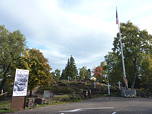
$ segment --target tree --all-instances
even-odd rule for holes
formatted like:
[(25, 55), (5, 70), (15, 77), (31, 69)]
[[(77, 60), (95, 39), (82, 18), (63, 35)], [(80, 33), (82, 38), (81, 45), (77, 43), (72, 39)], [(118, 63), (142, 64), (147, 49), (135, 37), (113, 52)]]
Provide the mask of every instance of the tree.
[(141, 86), (146, 89), (148, 89), (149, 92), (152, 92), (152, 55), (145, 55), (143, 58), (142, 64), (141, 67), (142, 67), (141, 70), (142, 68), (141, 73)]
[(69, 58), (66, 66), (65, 69), (62, 70), (61, 79), (68, 80), (69, 80), (69, 66), (70, 68), (69, 64), (70, 66), (69, 60)]
[(77, 67), (76, 67), (74, 58), (71, 56), (70, 59), (69, 63), (69, 67), (68, 71), (69, 69), (69, 74), (68, 74), (71, 78), (71, 79), (75, 80), (73, 79), (76, 79), (78, 74)]
[(63, 79), (67, 79), (66, 74), (65, 68), (64, 70), (63, 68), (60, 79), (62, 80)]
[[(142, 59), (142, 55), (145, 54), (151, 54), (152, 52), (152, 46), (151, 44), (152, 36), (148, 34), (148, 32), (144, 30), (139, 30), (139, 28), (131, 23), (132, 22), (129, 22), (125, 23), (121, 23), (120, 30), (121, 28), (121, 32), (123, 47), (124, 57), (126, 72), (128, 81), (131, 88), (137, 87), (139, 85), (137, 85), (140, 79), (139, 80), (140, 72), (140, 68)], [(117, 72), (117, 75), (119, 75), (119, 77), (123, 76), (122, 71), (121, 52), (120, 43), (120, 36), (119, 38), (117, 34), (117, 38), (116, 36), (113, 43), (114, 46), (112, 50), (113, 50), (112, 54), (115, 56), (116, 60), (117, 61), (113, 61), (116, 62), (112, 69), (112, 71), (111, 73)], [(106, 57), (107, 61), (111, 61), (111, 60), (108, 60), (108, 56)], [(118, 68), (122, 72), (117, 71)], [(110, 59), (110, 56), (113, 56), (111, 55), (110, 54), (109, 58)], [(110, 65), (109, 63), (108, 65)]]
[(116, 53), (112, 52), (109, 52), (108, 55), (105, 56), (105, 60), (107, 64), (107, 69), (106, 67), (107, 72), (106, 70), (108, 78), (111, 84), (114, 84), (118, 82), (119, 81), (123, 81), (122, 78), (123, 80), (121, 73), (122, 75), (122, 67), (120, 67), (121, 65), (121, 60), (120, 56), (118, 57)]
[(59, 69), (57, 69), (53, 72), (51, 73), (53, 73), (53, 77), (55, 80), (59, 80), (61, 76), (61, 73)]
[(30, 91), (30, 95), (32, 95), (32, 90), (36, 87), (40, 86), (43, 87), (47, 87), (53, 83), (53, 79), (51, 74), (50, 72), (51, 68), (48, 63), (48, 61), (39, 50), (35, 49), (26, 49), (21, 58), (19, 59), (18, 68), (22, 68), (27, 69), (30, 71), (29, 74), (29, 80), (28, 87)]
[(94, 76), (94, 78), (95, 76), (98, 81), (102, 81), (102, 80), (103, 67), (102, 66), (98, 66), (96, 67), (95, 67), (93, 71)]
[(65, 68), (62, 72), (61, 79), (64, 79), (68, 80), (68, 79), (72, 80), (76, 80), (78, 74), (77, 67), (76, 67), (74, 58), (71, 56), (70, 59), (69, 58), (67, 64)]
[(89, 80), (92, 76), (91, 75), (91, 70), (90, 69), (86, 70), (88, 71), (88, 78)]
[(81, 67), (83, 68), (80, 68), (79, 74), (80, 78), (80, 80), (88, 80), (91, 76), (90, 75), (91, 71), (85, 67)]
[(9, 32), (4, 26), (0, 26), (0, 77), (2, 80), (0, 86), (0, 92), (3, 88), (5, 92), (5, 89), (4, 88), (6, 85), (7, 80), (11, 79), (12, 81), (15, 73), (15, 66), (17, 61), (21, 55), (24, 49), (25, 45), (25, 40), (24, 36), (20, 33), (20, 31)]

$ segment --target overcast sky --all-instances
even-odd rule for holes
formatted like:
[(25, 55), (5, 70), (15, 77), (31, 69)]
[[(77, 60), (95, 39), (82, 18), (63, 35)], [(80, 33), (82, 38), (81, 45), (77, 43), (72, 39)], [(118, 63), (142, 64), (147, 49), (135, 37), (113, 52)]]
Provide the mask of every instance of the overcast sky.
[(75, 59), (77, 67), (86, 66), (91, 69), (100, 64), (100, 62), (104, 60), (104, 56), (111, 50), (114, 37), (117, 31), (117, 27), (115, 19), (115, 15), (116, 3), (118, 7), (118, 13), (120, 22), (124, 22), (131, 21), (141, 29), (145, 29), (152, 34), (152, 0), (0, 0), (0, 25), (5, 25), (5, 27), (11, 31), (19, 30), (25, 35), (28, 48), (36, 48), (42, 51), (46, 58), (48, 58), (50, 64), (53, 70), (57, 68), (61, 69), (65, 67), (68, 58), (72, 55)]

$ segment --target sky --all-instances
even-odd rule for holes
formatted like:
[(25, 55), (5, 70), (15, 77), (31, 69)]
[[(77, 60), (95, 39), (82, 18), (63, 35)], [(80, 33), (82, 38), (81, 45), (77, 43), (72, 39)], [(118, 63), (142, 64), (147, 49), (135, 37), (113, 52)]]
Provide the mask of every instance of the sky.
[(152, 7), (152, 0), (0, 0), (0, 25), (4, 25), (7, 29), (11, 31), (20, 30), (24, 35), (26, 39), (26, 43), (28, 48), (35, 48), (40, 50), (49, 61), (49, 63), (53, 70), (58, 69), (63, 69), (67, 63), (67, 59), (72, 55), (75, 59), (76, 64), (78, 68), (85, 66), (92, 69), (100, 64), (100, 62), (104, 61), (104, 56), (108, 54), (113, 46), (113, 41), (115, 36), (118, 31), (118, 28), (116, 24), (115, 13), (116, 15), (116, 4), (118, 11), (119, 21), (125, 23), (130, 20), (134, 25), (138, 26), (141, 30), (145, 29), (152, 35), (152, 13), (151, 15)]

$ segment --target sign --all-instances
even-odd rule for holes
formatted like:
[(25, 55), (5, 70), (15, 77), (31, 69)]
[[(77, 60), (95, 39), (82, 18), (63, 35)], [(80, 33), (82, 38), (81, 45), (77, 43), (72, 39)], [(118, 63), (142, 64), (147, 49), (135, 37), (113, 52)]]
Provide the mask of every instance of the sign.
[(52, 92), (48, 90), (44, 90), (44, 92), (43, 97), (46, 98), (52, 98), (53, 97), (53, 93)]
[(28, 79), (29, 75), (29, 70), (17, 69), (16, 70), (15, 79), (14, 83), (13, 92), (13, 96), (26, 96), (27, 94)]

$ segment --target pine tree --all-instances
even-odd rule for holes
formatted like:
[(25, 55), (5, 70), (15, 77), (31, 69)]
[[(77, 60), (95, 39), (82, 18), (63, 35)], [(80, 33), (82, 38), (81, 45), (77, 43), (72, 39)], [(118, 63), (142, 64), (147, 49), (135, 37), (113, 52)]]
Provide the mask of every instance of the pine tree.
[(71, 55), (69, 65), (69, 75), (72, 80), (76, 80), (78, 73), (75, 63), (75, 61), (73, 57)]
[(63, 69), (61, 75), (60, 79), (66, 79), (66, 76), (65, 69)]
[(76, 67), (74, 58), (71, 56), (70, 59), (69, 58), (67, 64), (65, 68), (62, 72), (61, 79), (70, 80), (75, 80), (77, 78), (78, 70), (77, 72), (77, 67)]
[(88, 79), (92, 78), (91, 77), (91, 70), (90, 69), (86, 70), (88, 71)]

